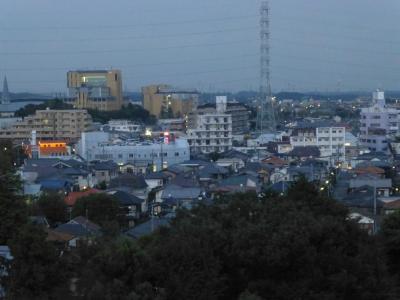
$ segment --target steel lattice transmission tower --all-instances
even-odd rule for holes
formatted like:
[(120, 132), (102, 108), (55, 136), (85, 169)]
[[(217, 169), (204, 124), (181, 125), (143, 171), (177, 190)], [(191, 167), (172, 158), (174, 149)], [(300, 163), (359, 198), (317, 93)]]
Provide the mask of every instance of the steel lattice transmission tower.
[(262, 1), (260, 11), (260, 43), (261, 41), (260, 50), (260, 85), (258, 106), (257, 115), (257, 129), (262, 133), (275, 133), (276, 129), (276, 123), (274, 103), (272, 95), (270, 76), (270, 21), (269, 16), (270, 10), (268, 1)]

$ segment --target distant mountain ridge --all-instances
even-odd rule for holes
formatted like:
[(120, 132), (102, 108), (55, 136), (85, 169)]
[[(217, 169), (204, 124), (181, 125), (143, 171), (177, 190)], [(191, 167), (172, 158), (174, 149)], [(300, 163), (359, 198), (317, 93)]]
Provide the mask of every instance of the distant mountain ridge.
[[(39, 100), (41, 99), (43, 100), (52, 99), (55, 97), (53, 96), (44, 94), (40, 94), (25, 92), (21, 92), (23, 93), (9, 93), (10, 99), (13, 102), (18, 102), (18, 100), (28, 100), (35, 99)], [(0, 91), (0, 96), (1, 98), (2, 94)]]

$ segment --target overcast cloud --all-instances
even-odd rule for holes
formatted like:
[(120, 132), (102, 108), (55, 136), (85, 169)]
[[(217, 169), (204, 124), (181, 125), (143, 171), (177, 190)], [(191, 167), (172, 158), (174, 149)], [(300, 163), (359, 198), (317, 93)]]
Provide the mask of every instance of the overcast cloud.
[[(2, 0), (0, 14), (0, 76), (8, 75), (10, 91), (54, 92), (66, 92), (66, 72), (71, 69), (121, 68), (124, 78), (124, 85), (128, 91), (138, 90), (142, 85), (162, 82), (181, 87), (194, 87), (206, 91), (258, 89), (259, 61), (259, 0), (102, 0)], [(388, 90), (399, 90), (400, 42), (400, 0), (271, 0), (271, 66), (273, 90), (316, 90), (323, 91), (372, 90), (378, 87)]]

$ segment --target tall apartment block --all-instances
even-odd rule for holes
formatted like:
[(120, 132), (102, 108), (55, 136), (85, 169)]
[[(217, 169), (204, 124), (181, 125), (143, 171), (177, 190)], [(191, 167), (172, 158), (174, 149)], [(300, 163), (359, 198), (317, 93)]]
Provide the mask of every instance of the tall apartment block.
[[(249, 111), (246, 106), (240, 103), (236, 102), (227, 102), (226, 110), (225, 113), (231, 115), (232, 119), (232, 135), (239, 134), (243, 134), (249, 132)], [(197, 107), (197, 112), (208, 113), (212, 113), (216, 111), (216, 105), (211, 103), (210, 103)]]
[(121, 71), (117, 70), (96, 70), (94, 71), (83, 70), (79, 71), (71, 71), (67, 73), (67, 84), (69, 91), (69, 97), (68, 102), (74, 105), (75, 108), (84, 109), (95, 109), (103, 111), (112, 111), (121, 109), (123, 105), (123, 97)]
[(201, 153), (224, 152), (230, 150), (232, 147), (232, 116), (226, 113), (227, 105), (227, 101), (226, 97), (217, 97), (216, 102), (216, 110), (213, 112), (197, 111), (190, 115), (187, 133), (189, 146), (190, 146), (191, 153)]
[(316, 123), (308, 123), (300, 124), (291, 130), (290, 139), (290, 143), (294, 149), (294, 147), (316, 146), (319, 150), (321, 159), (330, 160), (333, 158), (337, 160), (344, 160), (345, 152), (345, 146), (346, 128), (332, 122), (318, 122)]
[(388, 153), (389, 149), (388, 139), (399, 131), (400, 117), (400, 111), (394, 108), (390, 108), (386, 104), (384, 92), (378, 90), (373, 93), (373, 106), (362, 108), (360, 114), (361, 118), (360, 123), (360, 140), (362, 145), (367, 147), (372, 151)]
[(12, 139), (14, 141), (26, 141), (30, 140), (32, 131), (36, 131), (36, 135), (39, 140), (54, 140), (77, 141), (80, 137), (82, 132), (88, 131), (91, 128), (92, 120), (86, 110), (51, 110), (37, 110), (35, 115), (26, 117), (22, 120), (12, 124), (11, 127), (0, 129), (0, 138)]
[(196, 109), (199, 97), (199, 93), (194, 90), (183, 90), (175, 89), (167, 85), (150, 85), (142, 88), (143, 98), (143, 107), (150, 112), (150, 114), (155, 116), (158, 118), (168, 119), (173, 118), (185, 118), (190, 113)]

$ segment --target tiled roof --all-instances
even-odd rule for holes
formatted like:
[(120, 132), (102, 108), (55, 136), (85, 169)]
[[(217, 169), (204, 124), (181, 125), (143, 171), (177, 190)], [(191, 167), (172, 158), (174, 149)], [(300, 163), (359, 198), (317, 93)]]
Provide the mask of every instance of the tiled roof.
[(366, 166), (368, 167), (358, 167), (353, 170), (354, 173), (358, 175), (365, 174), (374, 174), (381, 175), (385, 174), (385, 171), (382, 169), (378, 167), (370, 166)]
[(65, 204), (69, 206), (74, 206), (77, 200), (80, 198), (94, 194), (100, 193), (100, 191), (99, 190), (90, 188), (84, 191), (78, 192), (72, 192), (67, 195), (64, 200)]

